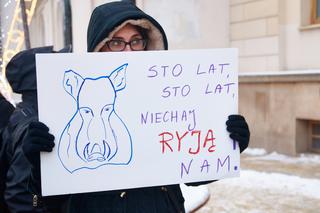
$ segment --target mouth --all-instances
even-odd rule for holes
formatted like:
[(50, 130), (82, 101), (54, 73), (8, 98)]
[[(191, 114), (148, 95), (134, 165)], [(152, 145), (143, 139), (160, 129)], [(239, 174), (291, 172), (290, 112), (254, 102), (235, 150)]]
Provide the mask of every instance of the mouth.
[(90, 143), (87, 144), (84, 149), (83, 153), (85, 158), (88, 162), (95, 161), (102, 162), (106, 160), (110, 155), (111, 151), (110, 147), (106, 141), (104, 139), (102, 145), (100, 145), (96, 143), (91, 146), (90, 147)]

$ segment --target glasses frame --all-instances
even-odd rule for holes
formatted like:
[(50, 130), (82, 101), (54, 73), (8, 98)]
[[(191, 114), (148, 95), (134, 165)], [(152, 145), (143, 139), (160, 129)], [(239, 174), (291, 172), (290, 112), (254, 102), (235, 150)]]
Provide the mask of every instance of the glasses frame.
[[(147, 46), (148, 40), (143, 38), (139, 39), (134, 39), (128, 42), (125, 41), (120, 39), (112, 39), (108, 41), (105, 43), (109, 49), (109, 50), (113, 52), (124, 51), (127, 45), (132, 49), (130, 50), (136, 51), (140, 51), (145, 50), (146, 46)], [(123, 43), (124, 45), (122, 49), (120, 50), (114, 50), (110, 47), (110, 43), (114, 41), (117, 41)], [(136, 42), (134, 41), (142, 41), (143, 43), (143, 48), (141, 49), (136, 49), (132, 48), (132, 42)]]

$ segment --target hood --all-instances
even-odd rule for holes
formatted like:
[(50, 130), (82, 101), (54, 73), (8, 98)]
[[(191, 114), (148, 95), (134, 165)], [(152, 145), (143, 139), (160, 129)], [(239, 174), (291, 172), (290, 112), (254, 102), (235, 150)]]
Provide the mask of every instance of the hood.
[(90, 21), (88, 26), (87, 37), (87, 48), (88, 52), (95, 52), (99, 51), (106, 41), (110, 40), (115, 32), (122, 28), (125, 24), (130, 23), (130, 24), (139, 26), (146, 29), (147, 33), (148, 41), (147, 50), (168, 50), (168, 44), (166, 35), (163, 29), (159, 23), (153, 18), (142, 11), (133, 4), (124, 0), (119, 2), (113, 2), (101, 5), (95, 8), (91, 16)]
[[(35, 54), (42, 53), (54, 53), (53, 46), (47, 46), (45, 47), (34, 48), (27, 50), (21, 51), (14, 56), (6, 66), (6, 77), (12, 89), (16, 93), (22, 94), (24, 93), (36, 91), (37, 87), (36, 78), (36, 71)], [(70, 46), (59, 51), (57, 52), (70, 52)]]

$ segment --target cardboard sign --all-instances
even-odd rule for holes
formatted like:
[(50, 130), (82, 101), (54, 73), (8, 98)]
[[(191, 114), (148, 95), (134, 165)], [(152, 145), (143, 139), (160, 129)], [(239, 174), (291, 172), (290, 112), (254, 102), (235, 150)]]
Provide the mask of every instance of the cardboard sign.
[(240, 166), (238, 144), (230, 139), (225, 125), (228, 115), (237, 113), (238, 105), (238, 96), (237, 49), (232, 49), (159, 51), (71, 54), (40, 54), (36, 56), (39, 111), (39, 120), (47, 125), (55, 138), (55, 147), (51, 153), (41, 153), (42, 195), (52, 195), (122, 189), (210, 180), (239, 176)]

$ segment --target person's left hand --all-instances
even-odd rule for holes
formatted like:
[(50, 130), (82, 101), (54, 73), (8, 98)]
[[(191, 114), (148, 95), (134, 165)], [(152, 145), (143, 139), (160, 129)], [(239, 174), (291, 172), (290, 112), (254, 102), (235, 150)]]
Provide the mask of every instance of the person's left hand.
[(244, 117), (236, 114), (237, 115), (232, 115), (228, 116), (228, 119), (226, 123), (227, 127), (227, 131), (231, 132), (230, 133), (230, 138), (238, 142), (239, 143), (240, 153), (244, 151), (248, 146), (249, 145), (250, 133), (248, 125)]

